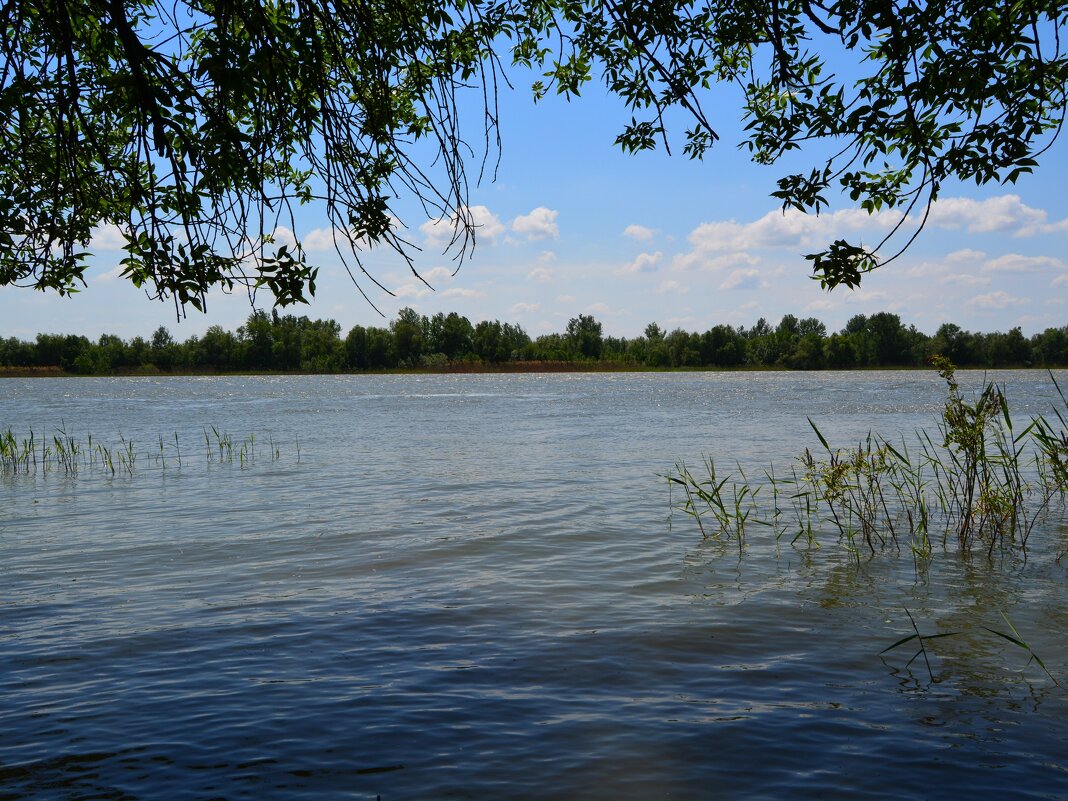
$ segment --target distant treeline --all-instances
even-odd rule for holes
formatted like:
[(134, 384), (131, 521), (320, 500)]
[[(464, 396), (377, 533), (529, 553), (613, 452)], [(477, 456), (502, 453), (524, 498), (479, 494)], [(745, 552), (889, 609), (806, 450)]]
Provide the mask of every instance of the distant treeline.
[(465, 366), (493, 366), (519, 362), (606, 364), (650, 368), (703, 368), (777, 367), (803, 370), (924, 366), (933, 354), (945, 355), (960, 367), (1068, 366), (1068, 326), (1048, 329), (1028, 338), (1017, 327), (1006, 333), (971, 333), (947, 322), (931, 336), (903, 324), (897, 314), (855, 315), (840, 332), (830, 334), (820, 320), (787, 315), (774, 327), (762, 318), (751, 328), (719, 325), (701, 333), (676, 329), (667, 333), (654, 322), (636, 339), (604, 336), (601, 323), (586, 314), (570, 320), (565, 331), (532, 338), (518, 325), (487, 320), (474, 324), (456, 312), (428, 317), (406, 307), (388, 327), (355, 326), (343, 337), (337, 321), (255, 311), (235, 333), (214, 325), (204, 334), (179, 342), (162, 326), (148, 340), (104, 335), (94, 342), (83, 336), (39, 334), (34, 342), (0, 338), (0, 368), (57, 368), (78, 374), (154, 371), (292, 371), (329, 372), (396, 369), (461, 369)]

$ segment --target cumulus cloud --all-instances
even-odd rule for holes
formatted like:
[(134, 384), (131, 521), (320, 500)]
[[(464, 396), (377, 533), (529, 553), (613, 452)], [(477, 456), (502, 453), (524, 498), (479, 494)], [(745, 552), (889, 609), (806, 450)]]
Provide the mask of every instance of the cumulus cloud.
[(1046, 256), (1025, 256), (1017, 254), (1006, 254), (984, 263), (981, 269), (985, 272), (1022, 273), (1039, 271), (1044, 268), (1063, 269), (1066, 263), (1060, 259)]
[(672, 270), (677, 271), (685, 271), (693, 269), (697, 269), (709, 272), (715, 272), (731, 268), (737, 268), (741, 265), (754, 266), (760, 264), (760, 258), (744, 252), (732, 252), (720, 254), (711, 254), (694, 250), (690, 252), (676, 255), (672, 260)]
[(512, 231), (526, 235), (528, 240), (549, 239), (554, 239), (558, 237), (559, 231), (556, 221), (559, 212), (545, 207), (537, 207), (528, 214), (516, 217), (511, 224)]
[(529, 303), (521, 302), (513, 305), (510, 310), (512, 314), (521, 314), (534, 313), (540, 311), (540, 304), (536, 303)]
[[(318, 227), (307, 232), (304, 236), (301, 243), (305, 251), (312, 252), (330, 251), (335, 249), (335, 241), (338, 246), (344, 247), (348, 245), (347, 237), (349, 232), (342, 228)], [(389, 219), (390, 228), (394, 231), (398, 231), (404, 227), (398, 218), (391, 215)], [(369, 248), (373, 244), (367, 240), (354, 237), (354, 244), (359, 248)]]
[(979, 286), (991, 283), (990, 277), (978, 276), (970, 274), (961, 273), (959, 274), (948, 274), (939, 279), (941, 284), (954, 284), (964, 286)]
[(687, 239), (696, 251), (702, 253), (743, 252), (759, 248), (795, 247), (833, 238), (847, 232), (868, 229), (887, 230), (901, 219), (900, 212), (892, 211), (870, 214), (860, 209), (846, 209), (823, 215), (806, 214), (795, 209), (784, 211), (773, 211), (750, 223), (739, 223), (733, 220), (703, 223), (693, 230)]
[(536, 267), (527, 274), (527, 279), (536, 281), (542, 283), (550, 282), (554, 276), (554, 271), (547, 267)]
[(1016, 306), (1024, 305), (1028, 302), (1021, 298), (1009, 295), (1006, 291), (996, 290), (986, 294), (976, 296), (969, 300), (966, 305), (973, 306), (981, 309), (998, 310)]
[(1068, 274), (1063, 274), (1054, 278), (1049, 286), (1051, 287), (1068, 286)]
[(555, 251), (547, 250), (542, 252), (538, 255), (537, 259), (539, 263), (547, 264), (555, 262), (557, 257)]
[(987, 258), (984, 252), (972, 250), (962, 250), (951, 253), (937, 261), (925, 261), (911, 267), (905, 273), (911, 277), (939, 277), (941, 283), (978, 284), (990, 283), (990, 277), (977, 276), (973, 273), (957, 273), (957, 269), (966, 264), (970, 268), (985, 274), (1007, 274), (1040, 272), (1047, 269), (1060, 270), (1065, 269), (1068, 265), (1061, 259), (1046, 256), (1029, 256), (1013, 253), (1004, 254), (994, 258)]
[(835, 303), (828, 298), (821, 298), (811, 302), (804, 307), (804, 311), (809, 312), (821, 312), (831, 310), (835, 308)]
[(1068, 220), (1049, 224), (1047, 211), (1025, 205), (1018, 195), (1010, 194), (982, 200), (966, 198), (943, 198), (933, 204), (927, 222), (931, 226), (952, 229), (964, 229), (971, 233), (1005, 232), (1017, 237), (1064, 230)]
[(556, 297), (554, 302), (561, 304), (566, 304), (575, 302), (576, 296), (565, 294)]
[(126, 240), (118, 226), (111, 224), (105, 224), (94, 229), (91, 233), (90, 249), (94, 252), (100, 250), (120, 250), (126, 245)]
[[(861, 209), (845, 209), (822, 215), (807, 214), (794, 209), (772, 211), (752, 221), (725, 220), (704, 222), (692, 230), (688, 237), (691, 251), (678, 254), (673, 259), (674, 269), (738, 270), (745, 266), (753, 251), (764, 249), (799, 249), (822, 246), (837, 238), (872, 237), (876, 242), (902, 220), (902, 212), (893, 209), (869, 214)], [(962, 198), (943, 198), (933, 205), (927, 223), (928, 227), (962, 230), (972, 233), (1003, 233), (1019, 237), (1068, 229), (1068, 219), (1050, 224), (1046, 211), (1028, 206), (1015, 194), (981, 200)], [(987, 259), (981, 250), (965, 248), (938, 261), (919, 264), (908, 270), (911, 275), (936, 275), (953, 271), (950, 266)], [(1059, 260), (1042, 257), (1001, 257), (986, 261), (986, 271), (1020, 271), (1061, 266)]]
[(964, 248), (950, 253), (946, 256), (945, 261), (952, 264), (967, 263), (973, 263), (985, 259), (986, 253), (982, 251), (969, 248)]
[(650, 253), (644, 252), (639, 254), (636, 259), (618, 270), (617, 274), (631, 274), (645, 272), (656, 272), (659, 268), (659, 264), (663, 255), (659, 250), (654, 253)]
[(467, 298), (484, 297), (485, 293), (474, 289), (455, 287), (453, 287), (445, 290), (441, 293), (443, 297), (454, 297)]
[(623, 230), (623, 235), (629, 238), (639, 241), (647, 241), (653, 238), (655, 231), (648, 227), (636, 224), (630, 224)]
[(444, 266), (439, 266), (422, 273), (423, 278), (428, 282), (432, 284), (436, 282), (449, 281), (454, 277), (454, 271)]
[(98, 276), (97, 275), (95, 280), (106, 282), (115, 280), (121, 277), (127, 266), (122, 264), (118, 264)]
[(398, 298), (423, 298), (430, 294), (432, 290), (424, 284), (413, 278), (393, 289), (394, 295)]
[(306, 251), (311, 252), (325, 251), (334, 249), (334, 229), (330, 228), (316, 228), (309, 231), (304, 237), (302, 241), (302, 245)]
[(699, 321), (693, 315), (672, 316), (665, 320), (665, 324), (668, 329), (687, 328), (692, 328), (696, 326)]
[(293, 231), (287, 227), (283, 226), (278, 226), (271, 232), (270, 236), (273, 241), (273, 247), (276, 248), (283, 246), (293, 249), (296, 247), (296, 240)]
[(876, 290), (857, 289), (848, 294), (843, 296), (844, 300), (854, 303), (864, 303), (873, 304), (877, 303), (886, 304), (891, 301), (891, 297), (886, 291)]
[(674, 280), (665, 280), (659, 284), (655, 291), (658, 294), (678, 293), (680, 294), (686, 291), (686, 285)]
[[(492, 211), (484, 205), (468, 206), (468, 211), (474, 226), (474, 233), (476, 240), (493, 242), (506, 231), (506, 227)], [(428, 245), (439, 247), (445, 247), (451, 242), (456, 233), (458, 218), (454, 216), (450, 218), (429, 220), (420, 226)]]
[(754, 289), (760, 287), (759, 271), (755, 269), (736, 269), (730, 273), (727, 277), (720, 285), (720, 289), (726, 290), (739, 289)]

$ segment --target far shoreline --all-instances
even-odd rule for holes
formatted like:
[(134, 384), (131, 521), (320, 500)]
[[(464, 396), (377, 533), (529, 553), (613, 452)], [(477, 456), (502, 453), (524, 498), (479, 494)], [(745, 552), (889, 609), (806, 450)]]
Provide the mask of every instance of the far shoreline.
[[(182, 369), (165, 371), (156, 369), (118, 370), (105, 373), (85, 374), (66, 371), (58, 366), (20, 367), (0, 367), (0, 378), (167, 378), (198, 377), (316, 376), (449, 375), (482, 374), (609, 373), (765, 373), (770, 372), (799, 373), (868, 372), (875, 373), (893, 371), (925, 372), (931, 370), (930, 366), (911, 365), (812, 369), (808, 370), (777, 366), (743, 366), (733, 367), (699, 366), (666, 367), (614, 362), (519, 361), (493, 364), (460, 362), (440, 367), (394, 368), (328, 371), (290, 370), (239, 370), (231, 371)], [(1065, 370), (1068, 365), (1035, 366), (1031, 365), (1009, 365), (994, 367), (959, 367), (964, 371), (1015, 370)]]

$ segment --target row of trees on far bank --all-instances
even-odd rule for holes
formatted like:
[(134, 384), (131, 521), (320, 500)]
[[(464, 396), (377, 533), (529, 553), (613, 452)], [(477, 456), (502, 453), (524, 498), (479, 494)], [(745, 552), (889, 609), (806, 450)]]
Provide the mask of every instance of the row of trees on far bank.
[(148, 371), (296, 371), (329, 372), (407, 368), (443, 369), (469, 364), (499, 365), (512, 362), (561, 362), (606, 363), (638, 367), (697, 368), (778, 367), (792, 369), (834, 369), (923, 366), (933, 354), (943, 354), (962, 367), (1068, 366), (1068, 326), (1048, 329), (1028, 338), (1016, 327), (1006, 333), (973, 333), (947, 322), (931, 336), (903, 324), (898, 315), (886, 312), (852, 317), (841, 331), (830, 333), (820, 320), (786, 315), (774, 327), (761, 317), (751, 328), (717, 325), (703, 332), (667, 331), (652, 322), (641, 337), (623, 338), (604, 335), (602, 324), (587, 314), (570, 319), (564, 331), (531, 338), (519, 325), (492, 320), (473, 323), (456, 312), (428, 317), (406, 307), (388, 327), (355, 326), (343, 336), (337, 321), (255, 311), (235, 333), (214, 325), (204, 334), (178, 343), (164, 326), (147, 339), (103, 335), (96, 341), (77, 335), (39, 334), (34, 342), (0, 337), (0, 367), (19, 368), (57, 367), (78, 374)]

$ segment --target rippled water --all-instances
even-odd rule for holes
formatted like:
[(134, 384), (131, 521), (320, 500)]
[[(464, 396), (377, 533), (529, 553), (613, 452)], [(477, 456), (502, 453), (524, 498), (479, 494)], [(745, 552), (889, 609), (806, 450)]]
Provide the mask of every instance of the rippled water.
[[(108, 442), (131, 438), (141, 454), (132, 477), (95, 472), (0, 477), (0, 799), (495, 799), (1068, 798), (1065, 723), (1068, 718), (1068, 565), (1055, 559), (1068, 545), (1068, 525), (1060, 508), (1034, 532), (1029, 558), (938, 555), (926, 567), (888, 553), (858, 567), (836, 546), (806, 553), (754, 533), (743, 555), (731, 544), (703, 542), (688, 518), (670, 515), (664, 474), (679, 459), (696, 462), (705, 452), (753, 466), (786, 462), (813, 439), (806, 415), (842, 446), (871, 429), (887, 435), (933, 425), (944, 390), (930, 373), (669, 374), (0, 380), (0, 430), (89, 433)], [(1043, 373), (1002, 373), (1018, 416), (1047, 411), (1055, 393)], [(213, 426), (239, 440), (256, 433), (255, 463), (206, 461), (203, 432)], [(960, 630), (963, 634), (931, 642), (934, 681), (906, 647), (881, 657), (879, 651), (911, 631), (906, 606), (924, 634)], [(1062, 686), (1055, 685), (1022, 651), (982, 628), (1004, 628), (1004, 610)], [(168, 445), (165, 465), (148, 454), (177, 432), (183, 464)]]

